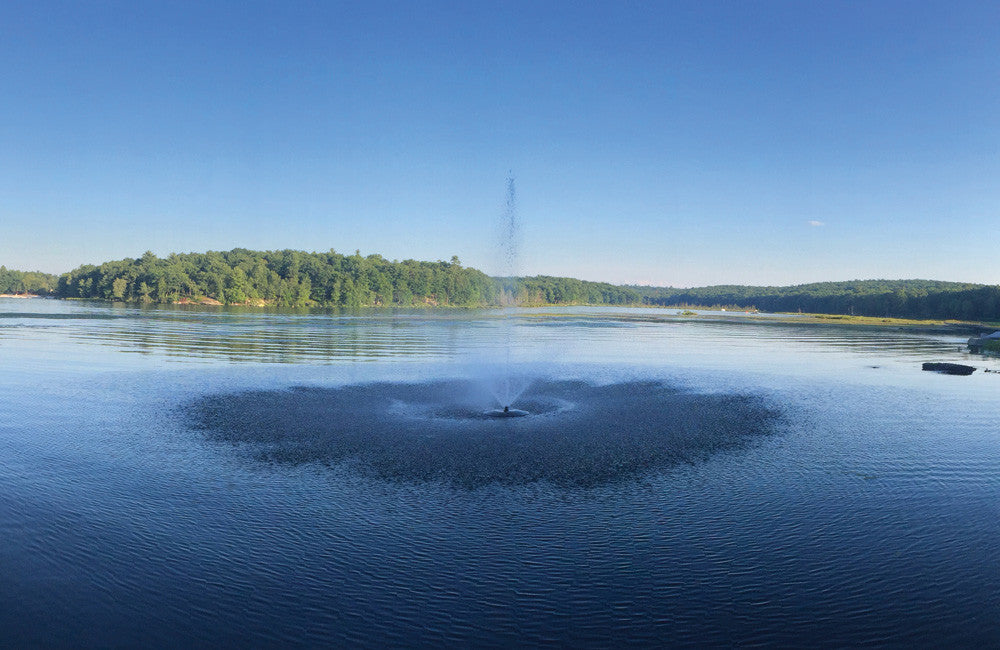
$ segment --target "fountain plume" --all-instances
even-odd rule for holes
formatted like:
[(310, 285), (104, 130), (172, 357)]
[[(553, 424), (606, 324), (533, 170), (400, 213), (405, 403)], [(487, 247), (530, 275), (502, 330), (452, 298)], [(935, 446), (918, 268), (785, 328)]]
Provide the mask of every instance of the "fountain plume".
[(527, 387), (527, 382), (514, 380), (512, 369), (512, 357), (514, 345), (514, 327), (512, 310), (519, 306), (520, 292), (519, 270), (520, 228), (515, 180), (513, 173), (509, 173), (506, 185), (506, 199), (499, 234), (498, 249), (500, 253), (499, 294), (498, 301), (502, 315), (501, 329), (504, 346), (503, 352), (502, 371), (498, 389), (494, 393), (501, 408), (509, 408)]

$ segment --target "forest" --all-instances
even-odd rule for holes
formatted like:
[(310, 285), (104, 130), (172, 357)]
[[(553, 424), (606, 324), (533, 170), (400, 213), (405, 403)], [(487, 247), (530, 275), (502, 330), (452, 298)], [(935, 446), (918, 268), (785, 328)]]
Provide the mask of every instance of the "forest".
[(4, 266), (0, 266), (0, 294), (27, 294), (46, 295), (51, 294), (55, 291), (58, 281), (58, 276), (37, 271), (29, 272), (10, 270)]
[(792, 312), (838, 314), (919, 319), (948, 319), (990, 321), (1000, 321), (1000, 286), (925, 280), (863, 280), (865, 281), (826, 282), (780, 287), (772, 286), (756, 287), (752, 286), (724, 285), (687, 289), (677, 289), (666, 287), (630, 287), (640, 294), (645, 304), (663, 306), (714, 306), (775, 312)]
[(244, 304), (288, 306), (327, 306), (348, 307), (427, 304), (465, 306), (493, 303), (497, 298), (497, 283), (479, 270), (463, 267), (456, 256), (448, 262), (388, 261), (378, 255), (343, 255), (332, 250), (326, 253), (308, 253), (294, 250), (264, 251), (236, 249), (226, 252), (171, 254), (162, 259), (147, 251), (141, 258), (106, 262), (98, 266), (84, 265), (60, 276), (57, 289), (58, 296), (150, 303), (202, 302), (206, 299), (226, 304)]
[(308, 253), (294, 250), (258, 251), (236, 249), (226, 252), (172, 254), (162, 259), (148, 251), (142, 257), (81, 266), (59, 277), (55, 296), (149, 303), (202, 302), (206, 299), (222, 303), (288, 306), (320, 306), (353, 308), (369, 306), (485, 306), (501, 304), (503, 291), (516, 294), (511, 299), (519, 304), (628, 304), (641, 302), (637, 292), (612, 285), (566, 278), (539, 277), (508, 279), (491, 278), (477, 269), (464, 267), (456, 256), (449, 261), (389, 261), (378, 255), (343, 255), (332, 250), (326, 253)]
[(622, 286), (563, 277), (541, 276), (496, 279), (474, 268), (463, 266), (457, 256), (447, 261), (389, 261), (378, 255), (305, 252), (296, 250), (256, 251), (239, 248), (222, 252), (171, 254), (163, 259), (148, 251), (143, 256), (81, 266), (60, 276), (0, 268), (0, 293), (23, 293), (138, 303), (216, 303), (234, 305), (317, 306), (351, 308), (374, 306), (445, 306), (478, 307), (504, 304), (535, 305), (639, 305), (673, 307), (710, 306), (778, 312), (801, 312), (901, 318), (1000, 321), (1000, 286), (925, 280), (872, 280), (816, 283), (790, 286), (757, 286), (723, 285), (684, 289), (666, 287)]

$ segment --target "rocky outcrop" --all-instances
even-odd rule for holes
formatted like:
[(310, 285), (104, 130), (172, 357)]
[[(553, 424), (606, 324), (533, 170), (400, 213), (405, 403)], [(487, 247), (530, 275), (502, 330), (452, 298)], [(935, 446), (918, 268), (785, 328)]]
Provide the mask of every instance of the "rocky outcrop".
[(926, 362), (922, 364), (922, 370), (938, 372), (943, 374), (958, 375), (971, 375), (977, 368), (961, 364), (941, 362), (943, 363)]

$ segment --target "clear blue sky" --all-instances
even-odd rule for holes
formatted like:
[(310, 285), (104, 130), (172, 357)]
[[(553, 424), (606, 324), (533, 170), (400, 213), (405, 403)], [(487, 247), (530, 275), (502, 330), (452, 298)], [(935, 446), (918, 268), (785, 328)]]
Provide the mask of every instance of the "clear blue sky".
[(776, 284), (862, 278), (924, 278), (1000, 283), (1000, 2), (964, 2), (577, 2), (106, 2), (96, 1), (0, 3), (0, 264), (59, 273), (84, 263), (171, 252), (289, 248), (382, 254), (389, 259), (447, 259), (457, 253), (465, 263), (491, 271), (508, 170), (516, 175), (523, 232), (521, 271), (611, 281), (690, 286), (721, 283)]

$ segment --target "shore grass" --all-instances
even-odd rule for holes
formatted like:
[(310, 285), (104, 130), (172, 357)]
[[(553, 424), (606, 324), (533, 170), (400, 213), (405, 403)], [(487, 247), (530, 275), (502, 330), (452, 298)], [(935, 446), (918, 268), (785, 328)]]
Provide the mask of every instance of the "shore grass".
[(837, 322), (847, 324), (887, 326), (958, 326), (977, 325), (978, 323), (956, 320), (914, 319), (833, 314), (802, 314), (802, 320), (813, 320), (821, 322)]

